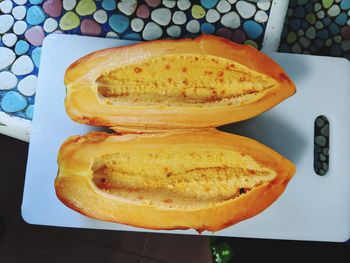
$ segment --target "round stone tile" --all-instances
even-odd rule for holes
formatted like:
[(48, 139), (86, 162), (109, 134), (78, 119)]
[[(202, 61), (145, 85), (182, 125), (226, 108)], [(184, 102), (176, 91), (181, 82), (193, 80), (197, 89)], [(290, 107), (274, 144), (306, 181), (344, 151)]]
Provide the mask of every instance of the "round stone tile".
[(142, 30), (144, 26), (144, 21), (142, 19), (138, 18), (135, 18), (131, 20), (131, 28), (134, 32), (138, 32), (142, 31)]
[(67, 11), (73, 10), (76, 5), (76, 0), (63, 0), (63, 8)]
[(333, 5), (332, 7), (328, 9), (327, 13), (330, 17), (334, 17), (338, 15), (340, 13), (340, 9), (338, 5)]
[(148, 18), (150, 15), (150, 11), (148, 6), (144, 4), (141, 5), (137, 8), (136, 15), (141, 18)]
[(190, 33), (193, 33), (194, 34), (199, 32), (200, 28), (200, 23), (196, 20), (192, 20), (188, 22), (186, 26), (186, 30)]
[(196, 19), (200, 19), (204, 17), (205, 17), (206, 13), (205, 9), (202, 6), (198, 5), (193, 5), (191, 10), (192, 16), (192, 17)]
[(238, 28), (241, 24), (240, 20), (240, 16), (234, 11), (232, 11), (222, 16), (221, 20), (221, 24), (226, 27), (234, 29)]
[(26, 96), (31, 96), (35, 94), (37, 85), (37, 77), (34, 75), (30, 75), (20, 80), (17, 87), (20, 93)]
[(25, 32), (25, 37), (27, 41), (31, 44), (35, 46), (41, 46), (44, 38), (45, 36), (43, 28), (40, 26), (36, 26), (32, 27)]
[(24, 75), (28, 74), (32, 72), (34, 68), (34, 65), (32, 61), (29, 56), (25, 55), (23, 55), (16, 59), (11, 68), (11, 71), (16, 75)]
[(307, 38), (308, 37), (310, 39), (315, 39), (316, 37), (316, 29), (313, 27), (309, 27), (306, 31), (305, 33)]
[(179, 25), (185, 24), (187, 20), (186, 14), (182, 11), (175, 11), (173, 14), (172, 20), (174, 24)]
[[(231, 9), (231, 4), (229, 3), (225, 0), (220, 0), (217, 5), (217, 7), (216, 7), (219, 12), (222, 13), (226, 13), (230, 11)], [(237, 9), (237, 4), (236, 7)]]
[(266, 12), (262, 10), (258, 10), (260, 11), (257, 11), (255, 15), (254, 20), (260, 23), (264, 23), (268, 21), (268, 16)]
[(270, 9), (270, 6), (271, 2), (269, 1), (257, 1), (257, 4), (258, 8), (259, 8), (266, 11)]
[(236, 42), (240, 43), (244, 43), (244, 42), (246, 39), (246, 37), (243, 31), (238, 29), (239, 30), (235, 30), (232, 34), (232, 35), (231, 39)]
[(27, 0), (12, 0), (18, 5), (23, 5), (27, 3)]
[(254, 39), (258, 38), (262, 35), (263, 31), (263, 30), (262, 26), (258, 23), (252, 20), (247, 20), (249, 21), (244, 22), (243, 27), (244, 32), (246, 33), (248, 37)]
[(26, 116), (30, 119), (34, 118), (33, 117), (34, 107), (34, 105), (28, 105), (26, 111)]
[(244, 44), (249, 45), (257, 49), (258, 48), (258, 44), (254, 41), (249, 39), (250, 40), (246, 40), (244, 43)]
[(15, 112), (25, 109), (27, 105), (27, 101), (22, 95), (17, 92), (13, 91), (10, 91), (6, 93), (2, 99), (1, 104), (1, 108), (6, 112), (12, 113)]
[(99, 24), (103, 24), (107, 22), (108, 18), (106, 11), (102, 10), (99, 10), (95, 12), (93, 16), (96, 22), (101, 23)]
[(340, 3), (340, 5), (341, 9), (346, 10), (350, 9), (350, 0), (342, 0)]
[(151, 7), (157, 7), (159, 4), (160, 6), (161, 0), (145, 0), (146, 3)]
[(15, 75), (8, 71), (3, 71), (1, 72), (0, 73), (0, 90), (7, 90), (15, 88), (17, 84), (17, 78)]
[(206, 8), (206, 9), (210, 9), (216, 6), (218, 2), (218, 0), (201, 0), (200, 2), (202, 6)]
[(81, 26), (80, 28), (83, 35), (95, 36), (99, 36), (101, 32), (101, 28), (99, 24), (93, 20), (91, 19), (85, 19), (81, 22)]
[(14, 18), (10, 15), (6, 14), (4, 15), (0, 15), (0, 34), (3, 34), (9, 31), (12, 27), (14, 23)]
[(21, 35), (26, 31), (27, 27), (27, 23), (23, 21), (16, 21), (13, 26), (13, 32), (17, 35)]
[(349, 40), (350, 38), (350, 26), (344, 26), (343, 28), (342, 26), (341, 32), (340, 30), (341, 35), (344, 39)]
[(96, 10), (96, 5), (94, 1), (92, 0), (80, 0), (77, 5), (76, 7), (76, 11), (78, 15), (83, 16), (85, 16), (93, 14)]
[(224, 38), (229, 39), (231, 39), (232, 35), (232, 31), (230, 29), (222, 27), (223, 28), (219, 28), (216, 32), (217, 35)]
[(142, 35), (143, 39), (148, 40), (153, 40), (157, 39), (161, 37), (163, 33), (162, 28), (157, 24), (153, 22), (148, 22), (150, 23), (147, 23), (142, 33)]
[(191, 2), (188, 0), (178, 0), (177, 3), (178, 8), (181, 10), (186, 10), (190, 8), (191, 6)]
[(0, 47), (0, 70), (4, 69), (11, 65), (14, 61), (16, 57), (15, 53), (10, 49), (6, 47)]
[(123, 13), (128, 16), (132, 15), (135, 11), (137, 6), (137, 0), (123, 0), (119, 2), (118, 5), (117, 4), (119, 10)]
[(80, 19), (77, 14), (71, 11), (70, 11), (66, 13), (61, 17), (59, 24), (60, 29), (65, 30), (70, 30), (76, 28), (80, 25)]
[(30, 6), (27, 11), (26, 18), (26, 22), (31, 25), (38, 25), (44, 22), (46, 17), (45, 13), (44, 12), (40, 6)]
[(181, 27), (177, 26), (178, 25), (175, 25), (168, 27), (166, 31), (167, 31), (167, 34), (171, 37), (176, 38), (180, 36), (181, 34)]
[(7, 0), (0, 2), (0, 12), (5, 13), (3, 14), (11, 13), (13, 6), (13, 5), (12, 1), (8, 0)]
[(110, 26), (114, 31), (118, 33), (122, 33), (127, 30), (128, 26), (129, 28), (130, 21), (129, 23), (129, 19), (127, 16), (116, 14), (115, 14), (111, 16), (108, 21)]
[(108, 31), (110, 32), (107, 32), (106, 37), (109, 38), (114, 38), (118, 39), (119, 37), (120, 36), (116, 33), (112, 31)]
[(206, 34), (213, 34), (215, 31), (215, 26), (213, 24), (209, 23), (202, 23), (200, 26), (200, 31)]
[(23, 6), (17, 6), (12, 9), (12, 14), (15, 19), (20, 20), (24, 19), (26, 15), (26, 8)]
[(116, 1), (114, 0), (103, 0), (102, 5), (102, 7), (106, 10), (111, 11), (116, 9)]
[(167, 26), (170, 22), (171, 18), (171, 13), (169, 9), (165, 8), (159, 8), (152, 11), (151, 16), (152, 20), (158, 24), (163, 26)]
[(170, 0), (163, 0), (162, 3), (163, 5), (169, 8), (174, 8), (176, 5), (176, 1)]
[(333, 5), (334, 1), (335, 0), (322, 0), (322, 4), (325, 9), (327, 9), (331, 7)]
[(23, 40), (19, 40), (16, 44), (15, 47), (15, 51), (17, 55), (22, 55), (28, 52), (28, 51), (30, 47), (27, 41)]
[(45, 32), (50, 33), (54, 31), (58, 28), (58, 23), (55, 19), (51, 18), (47, 18), (44, 23), (43, 28)]
[(62, 0), (46, 0), (43, 5), (43, 9), (47, 15), (48, 14), (51, 17), (58, 17), (61, 15), (62, 11)]
[(206, 18), (207, 22), (212, 23), (213, 23), (217, 22), (220, 18), (220, 14), (217, 10), (213, 9), (209, 9), (206, 14)]
[(7, 33), (2, 36), (2, 42), (5, 46), (9, 47), (13, 47), (16, 44), (17, 40), (17, 36), (13, 33)]
[(38, 69), (40, 65), (41, 49), (41, 47), (36, 47), (36, 48), (32, 50), (31, 57), (32, 60), (34, 64)]

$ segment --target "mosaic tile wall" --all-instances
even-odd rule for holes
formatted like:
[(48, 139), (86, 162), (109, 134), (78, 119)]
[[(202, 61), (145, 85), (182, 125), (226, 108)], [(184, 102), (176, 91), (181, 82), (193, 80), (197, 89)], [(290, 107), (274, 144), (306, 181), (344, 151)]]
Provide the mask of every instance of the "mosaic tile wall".
[(280, 52), (286, 52), (312, 54), (344, 57), (350, 59), (350, 0), (290, 0), (290, 1), (280, 47)]
[(270, 1), (265, 1), (257, 3), (233, 0), (205, 0), (197, 1), (181, 0), (177, 1), (163, 0), (147, 0), (143, 1), (131, 0), (124, 1), (106, 0), (101, 1), (85, 0), (78, 1), (74, 0), (2, 0), (0, 4), (0, 104), (1, 110), (12, 115), (27, 119), (32, 119), (35, 94), (42, 42), (45, 36), (53, 32), (139, 40), (149, 40), (161, 38), (175, 38), (196, 36), (203, 32), (209, 34), (216, 34), (240, 43), (246, 43), (260, 49), (270, 8)]

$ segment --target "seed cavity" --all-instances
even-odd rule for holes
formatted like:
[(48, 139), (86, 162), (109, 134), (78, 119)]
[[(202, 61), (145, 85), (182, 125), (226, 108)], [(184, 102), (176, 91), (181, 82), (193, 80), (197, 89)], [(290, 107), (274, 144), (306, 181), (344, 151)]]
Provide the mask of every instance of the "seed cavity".
[(108, 72), (105, 72), (96, 79), (96, 85), (101, 101), (109, 104), (122, 105), (149, 106), (160, 105), (164, 106), (203, 107), (237, 105), (250, 103), (259, 99), (270, 89), (277, 85), (275, 80), (267, 76), (251, 70), (240, 64), (224, 58), (206, 55), (190, 54), (183, 54), (179, 55), (170, 55), (148, 59), (136, 63), (123, 66)]
[(114, 195), (132, 200), (140, 203), (176, 207), (199, 207), (211, 205), (233, 199), (247, 193), (252, 189), (270, 182), (276, 175), (275, 171), (262, 166), (249, 156), (243, 156), (239, 153), (234, 151), (206, 148), (204, 149), (185, 149), (181, 150), (161, 149), (151, 149), (143, 151), (116, 152), (112, 154), (106, 154), (95, 159), (92, 167), (93, 173), (93, 182), (102, 190)]

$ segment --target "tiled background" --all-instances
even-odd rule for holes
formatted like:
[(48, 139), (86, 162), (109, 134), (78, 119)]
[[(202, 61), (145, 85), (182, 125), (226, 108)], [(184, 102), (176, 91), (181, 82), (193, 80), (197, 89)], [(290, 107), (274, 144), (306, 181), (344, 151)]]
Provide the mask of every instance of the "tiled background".
[(286, 52), (310, 54), (325, 55), (343, 57), (350, 59), (350, 0), (290, 0), (284, 29), (280, 47), (280, 52)]

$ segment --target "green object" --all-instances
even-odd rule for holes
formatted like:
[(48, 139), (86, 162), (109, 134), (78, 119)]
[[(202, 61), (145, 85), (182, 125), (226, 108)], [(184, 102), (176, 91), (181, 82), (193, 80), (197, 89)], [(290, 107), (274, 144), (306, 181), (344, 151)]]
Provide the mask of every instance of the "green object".
[(313, 13), (309, 13), (306, 15), (306, 19), (310, 24), (314, 24), (316, 21), (316, 15)]
[(216, 245), (216, 244), (218, 240), (215, 240), (211, 242), (213, 261), (216, 263), (229, 263), (233, 256), (233, 254), (231, 248), (227, 242), (224, 242)]
[(76, 8), (76, 11), (79, 15), (84, 16), (93, 14), (96, 10), (96, 5), (94, 1), (92, 0), (81, 0), (78, 4)]
[(288, 43), (292, 43), (296, 41), (297, 39), (297, 35), (294, 33), (296, 32), (290, 31), (287, 36), (287, 41)]
[(65, 13), (63, 17), (61, 19), (59, 23), (59, 27), (63, 30), (70, 30), (75, 28), (79, 26), (80, 22), (80, 18), (75, 13), (70, 11), (70, 12)]
[(324, 27), (323, 23), (321, 21), (317, 21), (315, 24), (316, 29), (320, 30), (321, 29)]
[(247, 40), (243, 43), (246, 44), (247, 44), (257, 49), (258, 49), (258, 44), (252, 40)]
[(204, 8), (202, 6), (198, 5), (193, 5), (191, 12), (192, 10), (192, 17), (196, 19), (200, 19), (204, 17), (206, 13)]
[(332, 39), (327, 39), (325, 42), (325, 46), (328, 47), (332, 46), (333, 43)]
[(324, 8), (329, 9), (327, 8), (331, 7), (334, 2), (334, 0), (322, 0), (322, 4)]

